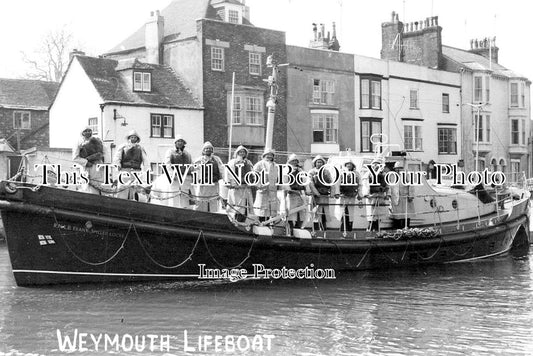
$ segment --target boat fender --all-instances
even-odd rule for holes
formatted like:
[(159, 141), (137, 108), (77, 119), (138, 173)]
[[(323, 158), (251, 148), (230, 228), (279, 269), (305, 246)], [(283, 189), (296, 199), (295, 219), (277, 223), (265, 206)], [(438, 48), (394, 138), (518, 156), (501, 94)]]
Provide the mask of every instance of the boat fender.
[(9, 183), (5, 185), (5, 191), (10, 194), (14, 194), (17, 190), (17, 189), (16, 185), (12, 184), (13, 183)]
[(271, 228), (267, 226), (254, 226), (253, 229), (253, 233), (257, 235), (268, 236), (272, 236), (273, 234), (273, 232)]
[(312, 237), (310, 231), (303, 229), (295, 229), (297, 228), (293, 229), (293, 233), (294, 237), (302, 239), (311, 239)]

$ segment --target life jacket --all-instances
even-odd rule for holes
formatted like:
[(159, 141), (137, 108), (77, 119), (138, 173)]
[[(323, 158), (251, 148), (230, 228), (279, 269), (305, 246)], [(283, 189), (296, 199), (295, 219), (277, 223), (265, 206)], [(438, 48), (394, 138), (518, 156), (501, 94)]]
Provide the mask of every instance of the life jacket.
[(234, 165), (234, 169), (236, 173), (239, 172), (239, 167), (241, 167), (240, 170), (240, 175), (241, 181), (244, 181), (244, 176), (253, 169), (253, 165), (251, 163), (248, 159), (244, 159), (237, 162), (236, 161)]
[(215, 183), (222, 178), (221, 173), (219, 169), (219, 167), (214, 157), (212, 156), (208, 161), (204, 162), (202, 162), (205, 166), (204, 177), (203, 182), (204, 182), (208, 181), (207, 172), (208, 172), (208, 168), (207, 166), (209, 165), (213, 168), (211, 168), (213, 183)]
[[(346, 182), (345, 184), (341, 184), (340, 189), (340, 193), (346, 197), (356, 197), (358, 192), (359, 186), (358, 187), (359, 182), (359, 178), (355, 175), (355, 181), (353, 182)], [(347, 184), (347, 183), (351, 183), (352, 184)]]
[(134, 145), (124, 149), (122, 154), (121, 165), (122, 168), (140, 169), (142, 161), (142, 148), (138, 145)]
[[(182, 165), (191, 164), (192, 160), (189, 154), (184, 150), (183, 151), (173, 150), (170, 156), (170, 164), (175, 165)], [(181, 173), (184, 174), (186, 169), (185, 166), (179, 166), (180, 168)], [(192, 174), (191, 170), (189, 170), (189, 174)]]
[[(329, 195), (331, 190), (331, 187), (323, 184), (321, 182), (319, 178), (318, 180), (319, 174), (319, 169), (314, 168), (310, 173), (312, 174), (313, 179), (313, 183), (320, 195)], [(331, 183), (332, 179), (331, 180), (331, 176), (327, 170), (324, 170), (324, 171), (322, 175), (326, 183)]]
[[(86, 141), (81, 145), (80, 150), (79, 156), (82, 158), (86, 158), (96, 153), (102, 153), (103, 155), (103, 145), (101, 141), (97, 138), (95, 137), (91, 137), (90, 139)], [(96, 162), (100, 162), (103, 160), (101, 159), (91, 159), (93, 160), (88, 161), (92, 163)]]
[(371, 194), (376, 193), (381, 193), (386, 191), (387, 186), (385, 181), (385, 177), (383, 173), (381, 172), (377, 174), (377, 181), (378, 185), (370, 185), (370, 192)]
[(294, 179), (294, 183), (290, 185), (290, 190), (292, 191), (296, 191), (305, 190), (305, 186), (303, 185), (298, 184), (296, 181), (296, 177), (298, 173), (302, 171), (300, 168), (296, 167), (291, 167), (291, 172), (289, 173)]

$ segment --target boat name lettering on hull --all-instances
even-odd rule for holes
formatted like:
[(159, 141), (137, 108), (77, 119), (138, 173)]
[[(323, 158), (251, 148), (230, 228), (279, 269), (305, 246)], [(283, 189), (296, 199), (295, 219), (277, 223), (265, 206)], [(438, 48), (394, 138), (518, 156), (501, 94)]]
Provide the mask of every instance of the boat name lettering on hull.
[(115, 237), (124, 238), (125, 236), (123, 233), (119, 232), (110, 232), (110, 231), (90, 229), (84, 226), (79, 226), (68, 224), (64, 224), (56, 222), (55, 222), (53, 227), (60, 230), (71, 231), (76, 232), (80, 232), (97, 235), (102, 236)]

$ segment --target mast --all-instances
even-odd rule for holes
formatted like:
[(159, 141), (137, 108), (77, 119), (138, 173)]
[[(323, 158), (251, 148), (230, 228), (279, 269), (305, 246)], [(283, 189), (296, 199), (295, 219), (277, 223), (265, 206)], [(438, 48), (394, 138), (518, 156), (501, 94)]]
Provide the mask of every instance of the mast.
[(267, 118), (266, 132), (265, 137), (265, 150), (272, 148), (273, 133), (275, 117), (275, 113), (278, 90), (278, 86), (277, 82), (278, 76), (278, 65), (274, 60), (272, 54), (267, 57), (267, 62), (266, 64), (268, 68), (272, 68), (272, 74), (265, 80), (270, 88), (270, 93), (269, 98), (266, 105), (268, 111)]

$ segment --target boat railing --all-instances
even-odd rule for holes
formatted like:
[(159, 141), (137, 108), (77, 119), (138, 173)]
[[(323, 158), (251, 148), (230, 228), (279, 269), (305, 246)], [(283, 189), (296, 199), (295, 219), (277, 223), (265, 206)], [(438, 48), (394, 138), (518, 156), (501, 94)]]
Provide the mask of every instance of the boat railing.
[[(450, 212), (455, 212), (455, 222), (457, 229), (461, 229), (462, 219), (462, 213), (472, 210), (472, 206), (464, 207), (459, 203), (461, 195), (468, 194), (475, 194), (477, 202), (477, 225), (481, 226), (489, 222), (492, 218), (485, 219), (482, 215), (482, 206), (486, 206), (479, 197), (480, 191), (475, 191), (455, 193), (455, 204), (452, 200), (452, 206), (446, 207), (438, 202), (440, 198), (450, 198), (450, 193), (420, 194), (398, 194), (398, 198), (403, 206), (400, 213), (396, 212), (391, 203), (390, 195), (379, 193), (373, 196), (369, 195), (359, 200), (352, 199), (349, 203), (339, 199), (331, 199), (326, 203), (318, 202), (313, 199), (307, 199), (305, 212), (311, 215), (313, 222), (326, 212), (317, 208), (325, 205), (341, 208), (341, 220), (345, 220), (346, 208), (352, 206), (356, 206), (361, 209), (365, 208), (367, 211), (354, 217), (368, 220), (375, 219), (380, 220), (394, 218), (404, 220), (404, 226), (408, 225), (408, 220), (416, 217), (433, 216), (430, 220), (435, 228), (442, 228), (443, 224), (450, 225)], [(245, 221), (235, 221), (235, 214), (243, 209), (248, 212), (252, 211), (252, 206), (237, 204), (231, 204), (224, 198), (219, 195), (199, 196), (184, 190), (171, 191), (167, 190), (158, 190), (151, 187), (136, 186), (137, 193), (145, 194), (147, 202), (162, 201), (182, 196), (194, 203), (218, 200), (221, 206), (237, 225), (248, 226), (266, 224), (255, 217), (252, 213), (244, 215)], [(502, 215), (506, 204), (513, 198), (509, 195), (502, 195), (503, 189), (496, 188), (493, 202), (488, 203), (495, 205), (495, 211), (498, 218)], [(122, 191), (131, 187), (125, 186), (119, 187), (115, 185), (104, 187), (103, 182), (93, 179), (89, 184), (104, 195), (115, 196)], [(12, 177), (11, 181), (25, 181), (40, 178), (40, 175), (29, 175), (22, 165), (20, 170), (15, 177)], [(267, 221), (271, 224), (285, 221), (289, 211), (279, 212), (278, 217)], [(415, 208), (409, 205), (416, 200), (430, 204), (420, 204)], [(523, 187), (528, 182), (523, 174), (520, 181)], [(422, 211), (419, 206), (430, 206)], [(443, 222), (443, 214), (448, 214), (445, 219)], [(378, 225), (378, 230), (382, 229)]]

